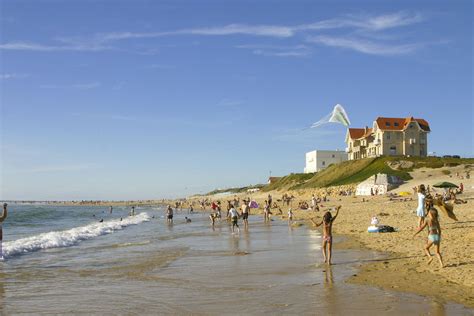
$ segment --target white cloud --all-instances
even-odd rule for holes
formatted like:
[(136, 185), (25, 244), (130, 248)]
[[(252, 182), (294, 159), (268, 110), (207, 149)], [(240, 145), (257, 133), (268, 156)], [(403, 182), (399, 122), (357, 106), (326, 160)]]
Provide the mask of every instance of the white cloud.
[(93, 89), (97, 88), (101, 86), (101, 83), (97, 82), (90, 82), (88, 83), (79, 83), (68, 85), (67, 85), (45, 84), (40, 86), (40, 88), (47, 89), (73, 89), (84, 90)]
[(26, 78), (30, 76), (29, 74), (10, 73), (3, 73), (5, 74), (0, 74), (0, 80), (20, 79)]
[(22, 42), (16, 41), (18, 42), (12, 42), (0, 44), (0, 50), (9, 50), (32, 51), (46, 52), (61, 51), (100, 51), (109, 49), (113, 48), (100, 45), (64, 45), (60, 46), (39, 44), (37, 43), (26, 42)]
[(327, 36), (316, 36), (307, 38), (307, 41), (311, 43), (320, 44), (325, 46), (342, 48), (349, 49), (363, 53), (367, 54), (378, 55), (397, 55), (408, 54), (413, 52), (418, 49), (423, 45), (419, 44), (387, 44), (377, 43), (370, 41), (360, 39), (356, 38), (350, 38)]
[(213, 36), (236, 35), (246, 35), (285, 38), (292, 37), (298, 32), (346, 28), (366, 29), (376, 31), (408, 25), (423, 21), (423, 17), (419, 14), (413, 14), (405, 12), (399, 12), (390, 14), (374, 16), (360, 15), (347, 15), (341, 18), (330, 19), (308, 24), (303, 24), (294, 26), (276, 25), (258, 25), (236, 24), (230, 24), (222, 26), (192, 28), (163, 32), (123, 32), (101, 33), (95, 35), (91, 40), (96, 43), (102, 43), (119, 40), (142, 38), (152, 38), (177, 35), (194, 35)]
[(303, 57), (307, 56), (311, 53), (307, 50), (303, 51), (294, 50), (282, 51), (272, 51), (257, 49), (258, 50), (253, 50), (253, 54), (258, 55), (266, 56), (285, 57)]
[(350, 28), (364, 30), (379, 31), (387, 29), (410, 25), (423, 21), (424, 17), (418, 13), (397, 12), (395, 13), (375, 16), (361, 15), (347, 15), (340, 18), (330, 19), (317, 22), (310, 24), (303, 24), (295, 27), (294, 31), (325, 30), (333, 29)]
[[(329, 30), (337, 30), (341, 32), (347, 29), (348, 34), (361, 33), (380, 35), (385, 30), (406, 26), (421, 22), (425, 19), (420, 13), (400, 12), (377, 15), (360, 14), (356, 15), (345, 15), (332, 19), (328, 19), (306, 24), (292, 25), (269, 25), (229, 24), (221, 26), (199, 27), (156, 32), (122, 32), (98, 33), (90, 37), (63, 37), (54, 39), (62, 45), (48, 45), (25, 42), (12, 42), (0, 44), (0, 49), (7, 50), (18, 50), (50, 52), (55, 51), (100, 51), (107, 50), (128, 51), (107, 45), (111, 43), (124, 40), (154, 38), (169, 36), (191, 35), (198, 36), (221, 36), (242, 35), (283, 39), (294, 37), (300, 33), (309, 38), (308, 42), (334, 47), (348, 48), (362, 53), (382, 55), (406, 54), (415, 50), (421, 45), (413, 44), (403, 44), (391, 45), (373, 41), (365, 41), (351, 37), (329, 35), (323, 34)], [(256, 55), (286, 57), (303, 57), (310, 54), (310, 50), (297, 48), (283, 49), (256, 48), (251, 51)], [(149, 49), (145, 48), (134, 53), (147, 54), (155, 54), (159, 51), (155, 48)]]
[(215, 27), (199, 28), (177, 31), (176, 34), (184, 34), (207, 35), (233, 35), (240, 34), (258, 36), (281, 37), (290, 37), (294, 35), (294, 30), (290, 27), (286, 26), (266, 25), (253, 25), (233, 24), (220, 27)]
[(269, 45), (249, 44), (244, 45), (238, 45), (234, 47), (244, 49), (250, 49), (254, 55), (260, 55), (264, 56), (287, 57), (303, 57), (307, 56), (311, 54), (309, 47), (305, 45), (297, 45), (289, 46), (291, 45), (286, 46), (282, 45)]

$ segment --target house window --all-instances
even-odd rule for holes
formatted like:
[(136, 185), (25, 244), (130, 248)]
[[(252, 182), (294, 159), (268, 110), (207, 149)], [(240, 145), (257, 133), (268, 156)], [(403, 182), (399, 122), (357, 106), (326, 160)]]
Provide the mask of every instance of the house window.
[(388, 127), (390, 126), (390, 122), (385, 122), (385, 126)]
[(386, 139), (388, 140), (392, 139), (391, 138), (390, 132), (387, 132), (386, 135)]
[(335, 158), (335, 154), (332, 154), (332, 158)]
[(395, 121), (394, 126), (399, 126), (399, 124), (400, 123), (396, 122)]
[(322, 166), (325, 166), (325, 161), (322, 161)]

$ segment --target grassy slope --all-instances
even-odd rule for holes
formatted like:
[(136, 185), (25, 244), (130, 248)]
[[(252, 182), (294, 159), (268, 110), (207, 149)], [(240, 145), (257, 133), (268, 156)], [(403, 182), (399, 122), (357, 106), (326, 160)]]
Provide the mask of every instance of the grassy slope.
[(286, 189), (305, 182), (309, 180), (314, 177), (314, 173), (303, 174), (305, 173), (298, 173), (296, 174), (291, 174), (287, 176), (281, 178), (281, 179), (274, 183), (266, 186), (261, 190), (264, 191), (269, 191), (279, 189)]
[[(351, 161), (347, 161), (336, 165), (332, 165), (317, 174), (311, 174), (311, 178), (306, 178), (302, 181), (295, 181), (295, 184), (289, 186), (288, 183), (281, 183), (286, 177), (271, 186), (268, 186), (264, 189), (284, 189), (288, 188), (292, 189), (315, 188), (358, 183), (363, 181), (373, 175), (379, 173), (384, 173), (397, 176), (405, 180), (411, 179), (409, 172), (417, 168), (427, 167), (428, 168), (440, 168), (444, 166), (453, 166), (461, 164), (474, 164), (474, 159), (470, 158), (457, 159), (453, 158), (448, 158), (428, 157), (424, 158), (418, 157), (381, 157)], [(387, 165), (387, 162), (394, 161), (412, 161), (413, 167), (401, 170), (394, 170)]]
[[(232, 188), (218, 189), (212, 191), (204, 194), (202, 195), (211, 195), (228, 192), (231, 193), (238, 193), (245, 192), (249, 189), (260, 188), (264, 187), (266, 185), (261, 184), (257, 184), (257, 185), (241, 187)], [(202, 194), (198, 194), (195, 196), (199, 196)]]
[[(316, 188), (358, 183), (363, 181), (373, 175), (379, 173), (384, 173), (397, 176), (405, 180), (411, 179), (409, 172), (415, 169), (424, 167), (431, 168), (440, 168), (444, 166), (455, 166), (461, 164), (470, 164), (474, 165), (474, 158), (464, 158), (460, 159), (452, 158), (426, 157), (378, 157), (344, 162), (336, 165), (331, 165), (323, 171), (316, 173), (304, 174), (300, 173), (287, 175), (271, 185), (258, 185), (246, 187), (215, 190), (206, 194), (214, 194), (226, 192), (239, 193), (251, 188), (259, 188), (263, 191), (282, 190), (295, 189)], [(391, 161), (409, 161), (413, 162), (413, 167), (401, 170), (394, 170), (386, 164)]]

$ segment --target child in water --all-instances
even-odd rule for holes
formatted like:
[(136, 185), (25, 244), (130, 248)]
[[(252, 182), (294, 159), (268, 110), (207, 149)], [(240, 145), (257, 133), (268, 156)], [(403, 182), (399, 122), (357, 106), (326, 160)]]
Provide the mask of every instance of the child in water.
[(413, 236), (414, 237), (419, 233), (427, 226), (429, 233), (427, 242), (424, 250), (429, 259), (427, 263), (430, 264), (433, 259), (430, 252), (431, 245), (435, 245), (435, 251), (442, 269), (444, 266), (440, 252), (441, 230), (438, 218), (438, 211), (434, 208), (430, 208), (427, 215), (427, 218), (422, 225)]
[(288, 213), (288, 224), (291, 224), (293, 220), (293, 212), (291, 208), (289, 208)]
[(324, 214), (321, 222), (319, 223), (315, 222), (312, 218), (311, 220), (316, 227), (323, 225), (323, 231), (322, 250), (324, 259), (324, 263), (331, 265), (332, 249), (332, 225), (338, 215), (341, 206), (336, 207), (336, 213), (333, 217), (330, 211), (328, 211)]

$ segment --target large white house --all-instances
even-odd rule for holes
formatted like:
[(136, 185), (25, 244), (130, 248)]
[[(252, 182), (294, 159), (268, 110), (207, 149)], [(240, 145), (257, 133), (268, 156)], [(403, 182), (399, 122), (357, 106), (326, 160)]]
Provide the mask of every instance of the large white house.
[(324, 169), (331, 164), (336, 164), (348, 160), (348, 154), (344, 151), (322, 150), (316, 150), (306, 153), (306, 165), (304, 169), (304, 173), (312, 173), (317, 172)]

